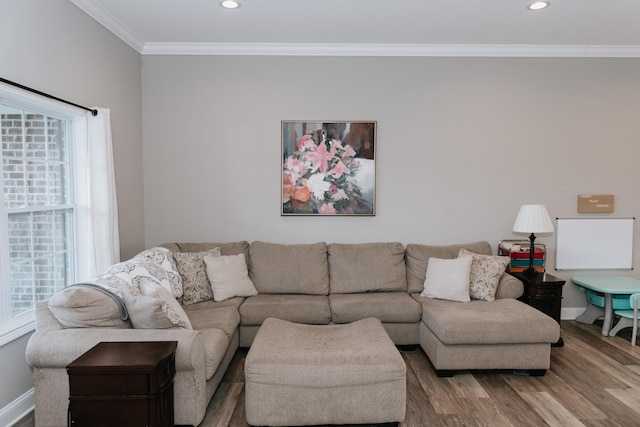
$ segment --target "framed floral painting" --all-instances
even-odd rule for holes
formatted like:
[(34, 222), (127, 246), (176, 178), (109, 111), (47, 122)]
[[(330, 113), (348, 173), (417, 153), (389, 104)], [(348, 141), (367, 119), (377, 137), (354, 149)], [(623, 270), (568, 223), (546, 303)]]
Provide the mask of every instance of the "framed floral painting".
[(375, 215), (375, 164), (376, 122), (353, 121), (347, 122), (302, 121), (282, 121), (282, 206), (281, 215)]

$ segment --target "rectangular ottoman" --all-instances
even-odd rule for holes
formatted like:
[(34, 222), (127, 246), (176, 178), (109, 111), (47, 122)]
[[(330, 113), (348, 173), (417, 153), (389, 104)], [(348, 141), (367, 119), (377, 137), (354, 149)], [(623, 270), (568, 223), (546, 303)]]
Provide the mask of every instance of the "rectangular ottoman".
[(248, 353), (245, 363), (245, 400), (247, 421), (251, 425), (286, 426), (301, 425), (387, 423), (404, 421), (406, 409), (406, 367), (403, 359), (378, 319), (369, 318), (347, 324), (335, 325), (303, 325), (269, 317), (262, 324)]

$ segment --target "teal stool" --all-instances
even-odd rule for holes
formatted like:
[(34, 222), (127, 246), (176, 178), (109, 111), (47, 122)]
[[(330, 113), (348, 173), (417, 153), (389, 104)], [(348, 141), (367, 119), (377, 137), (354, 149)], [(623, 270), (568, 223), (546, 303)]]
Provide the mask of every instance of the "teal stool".
[(627, 327), (633, 327), (631, 342), (631, 346), (636, 346), (636, 341), (638, 329), (638, 298), (640, 297), (640, 293), (630, 295), (629, 299), (629, 303), (632, 309), (624, 310), (615, 310), (614, 314), (620, 317), (620, 319), (614, 328), (610, 331), (609, 336), (614, 336), (620, 330)]

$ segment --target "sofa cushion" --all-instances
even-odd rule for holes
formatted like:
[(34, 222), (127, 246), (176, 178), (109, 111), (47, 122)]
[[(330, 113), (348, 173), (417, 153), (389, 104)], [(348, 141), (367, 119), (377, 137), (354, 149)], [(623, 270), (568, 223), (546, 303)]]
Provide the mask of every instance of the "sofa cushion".
[(214, 295), (214, 300), (219, 302), (236, 297), (245, 297), (257, 295), (257, 291), (249, 277), (244, 254), (232, 255), (214, 257), (208, 256), (204, 257), (207, 275), (209, 281)]
[(422, 322), (446, 345), (463, 344), (510, 344), (547, 342), (554, 343), (559, 339), (560, 329), (558, 323), (549, 316), (526, 304), (510, 298), (491, 301), (473, 301), (466, 303), (431, 299), (414, 295), (413, 296), (422, 306)]
[(404, 260), (404, 248), (402, 244), (397, 242), (388, 243), (340, 244), (335, 243), (328, 246), (330, 289), (330, 294), (384, 291), (388, 292), (395, 291), (407, 291), (406, 276), (406, 270)]
[(327, 260), (327, 245), (323, 242), (312, 244), (298, 244), (290, 245), (259, 242), (252, 242), (250, 248), (249, 274), (259, 294), (292, 294), (327, 295), (329, 291), (329, 284)]
[(470, 301), (469, 288), (470, 275), (472, 260), (471, 256), (452, 259), (443, 259), (432, 257), (429, 259), (424, 286), (421, 296), (432, 298), (464, 302)]
[(177, 268), (183, 280), (183, 295), (182, 302), (185, 306), (215, 298), (206, 273), (206, 268), (204, 260), (204, 256), (220, 256), (221, 253), (218, 247), (206, 251), (192, 252), (177, 252), (173, 254), (176, 261)]
[(229, 343), (235, 333), (240, 323), (240, 316), (236, 307), (228, 306), (216, 306), (213, 300), (184, 307), (186, 313), (190, 320), (194, 330), (215, 329), (220, 329), (226, 333)]
[(225, 332), (219, 329), (213, 328), (209, 328), (207, 329), (201, 329), (200, 332), (203, 336), (205, 352), (205, 374), (206, 380), (210, 380), (216, 372), (225, 355), (228, 348), (228, 338)]
[(231, 242), (215, 243), (211, 242), (193, 243), (165, 243), (159, 246), (169, 249), (172, 252), (201, 252), (216, 248), (220, 248), (221, 255), (236, 255), (240, 253), (244, 253), (247, 263), (249, 259), (249, 243), (246, 241), (239, 241), (235, 242)]
[(408, 244), (405, 250), (405, 255), (408, 290), (411, 293), (419, 293), (423, 291), (424, 283), (426, 277), (427, 263), (430, 257), (434, 257), (443, 259), (456, 258), (461, 247), (477, 254), (481, 254), (492, 255), (492, 250), (490, 244), (485, 241), (471, 243), (450, 245), (446, 246), (432, 246), (416, 244)]
[(505, 273), (507, 265), (510, 263), (510, 258), (505, 256), (497, 256), (476, 254), (465, 249), (461, 248), (458, 255), (459, 257), (466, 256), (472, 256), (472, 261), (470, 279), (469, 292), (471, 299), (490, 301), (494, 300), (499, 283), (500, 277)]
[(119, 307), (113, 298), (98, 290), (85, 287), (74, 286), (63, 289), (52, 296), (47, 302), (49, 309), (56, 319), (66, 328), (82, 328), (87, 327), (110, 328), (131, 328), (130, 322), (126, 320), (122, 320)]
[(336, 324), (349, 323), (370, 317), (374, 317), (385, 323), (416, 323), (420, 321), (421, 317), (421, 307), (407, 292), (376, 292), (378, 293), (336, 294), (329, 295), (329, 300), (332, 317), (332, 322)]
[(247, 326), (254, 326), (261, 325), (266, 318), (273, 317), (297, 323), (312, 324), (316, 324), (321, 325), (330, 323), (331, 317), (328, 296), (314, 295), (276, 294), (259, 294), (246, 299), (240, 308), (241, 324)]

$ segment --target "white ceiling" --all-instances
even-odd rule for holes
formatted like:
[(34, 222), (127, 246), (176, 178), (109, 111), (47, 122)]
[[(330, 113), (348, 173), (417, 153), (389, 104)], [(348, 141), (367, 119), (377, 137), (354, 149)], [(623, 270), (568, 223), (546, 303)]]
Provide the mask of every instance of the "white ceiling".
[(217, 0), (69, 0), (142, 54), (235, 54), (456, 56), (581, 56), (640, 57), (640, 0), (552, 0), (549, 8), (539, 11), (531, 11), (526, 8), (532, 0), (311, 0), (241, 0), (241, 7), (234, 10), (223, 9)]

